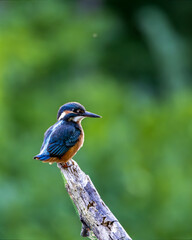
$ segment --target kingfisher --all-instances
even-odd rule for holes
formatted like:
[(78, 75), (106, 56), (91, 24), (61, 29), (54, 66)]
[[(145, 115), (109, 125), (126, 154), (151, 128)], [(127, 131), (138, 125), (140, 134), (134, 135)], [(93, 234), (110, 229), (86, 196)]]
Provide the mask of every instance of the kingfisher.
[(53, 125), (45, 132), (44, 137), (43, 143), (39, 154), (33, 158), (44, 162), (48, 162), (51, 164), (55, 162), (63, 164), (62, 166), (67, 168), (68, 166), (67, 162), (73, 157), (82, 146), (84, 141), (84, 132), (80, 122), (87, 117), (95, 118), (99, 118), (102, 116), (86, 111), (84, 106), (77, 102), (70, 102), (61, 106), (58, 111), (57, 118), (57, 122)]

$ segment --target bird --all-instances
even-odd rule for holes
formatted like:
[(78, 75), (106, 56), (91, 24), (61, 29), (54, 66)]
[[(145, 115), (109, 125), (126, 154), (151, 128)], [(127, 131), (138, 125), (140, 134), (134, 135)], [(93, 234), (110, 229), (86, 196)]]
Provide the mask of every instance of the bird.
[(77, 102), (68, 102), (60, 107), (57, 114), (57, 122), (49, 128), (47, 130), (44, 135), (44, 139), (39, 153), (33, 158), (43, 162), (47, 162), (51, 164), (55, 162), (62, 164), (62, 166), (66, 168), (69, 167), (68, 162), (78, 151), (82, 146), (84, 142), (84, 132), (80, 122), (86, 117), (95, 118), (102, 118), (98, 115), (87, 111), (84, 106)]

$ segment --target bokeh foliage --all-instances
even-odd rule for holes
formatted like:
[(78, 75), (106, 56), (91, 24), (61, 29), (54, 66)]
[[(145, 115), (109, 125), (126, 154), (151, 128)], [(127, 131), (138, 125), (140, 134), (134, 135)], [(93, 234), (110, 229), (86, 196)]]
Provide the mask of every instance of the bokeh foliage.
[(102, 115), (102, 119), (84, 120), (85, 140), (84, 146), (74, 158), (92, 179), (103, 199), (134, 240), (163, 239), (183, 239), (192, 237), (191, 222), (192, 193), (191, 182), (192, 171), (191, 162), (192, 124), (191, 65), (191, 46), (192, 34), (190, 24), (192, 20), (192, 3), (188, 1), (156, 1), (155, 5), (148, 1), (127, 2), (123, 4), (116, 1), (53, 1), (0, 1), (0, 99), (1, 115), (0, 122), (1, 136), (0, 140), (1, 152), (0, 187), (0, 239), (80, 239), (80, 223), (63, 185), (63, 181), (56, 166), (41, 163), (32, 159), (38, 152), (42, 142), (44, 131), (56, 121), (56, 114), (59, 106), (69, 101), (79, 101), (89, 110)]

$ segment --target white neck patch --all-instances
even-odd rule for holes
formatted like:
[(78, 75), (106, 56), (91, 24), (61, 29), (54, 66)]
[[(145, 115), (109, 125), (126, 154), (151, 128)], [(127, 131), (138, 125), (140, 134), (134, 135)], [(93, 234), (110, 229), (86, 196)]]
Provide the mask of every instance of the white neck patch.
[(82, 120), (86, 117), (82, 116), (75, 116), (77, 117), (73, 117), (72, 120), (72, 121), (77, 122)]
[(65, 111), (63, 112), (62, 113), (59, 118), (58, 120), (60, 120), (65, 117), (66, 113)]

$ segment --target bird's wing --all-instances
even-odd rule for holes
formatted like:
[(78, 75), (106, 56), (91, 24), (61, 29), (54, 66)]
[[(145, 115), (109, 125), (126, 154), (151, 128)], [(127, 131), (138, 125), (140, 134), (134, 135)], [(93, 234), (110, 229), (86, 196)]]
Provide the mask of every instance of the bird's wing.
[(80, 129), (78, 129), (72, 126), (67, 126), (63, 127), (61, 124), (59, 127), (55, 129), (51, 136), (47, 149), (47, 150), (51, 156), (61, 157), (63, 155), (73, 146), (75, 145), (78, 140), (81, 133)]
[(51, 126), (51, 127), (47, 129), (47, 130), (44, 134), (44, 138), (43, 143), (40, 150), (41, 151), (44, 147), (48, 138), (52, 132), (53, 126)]

